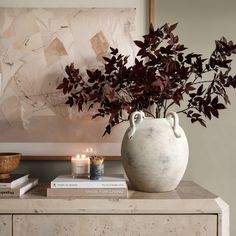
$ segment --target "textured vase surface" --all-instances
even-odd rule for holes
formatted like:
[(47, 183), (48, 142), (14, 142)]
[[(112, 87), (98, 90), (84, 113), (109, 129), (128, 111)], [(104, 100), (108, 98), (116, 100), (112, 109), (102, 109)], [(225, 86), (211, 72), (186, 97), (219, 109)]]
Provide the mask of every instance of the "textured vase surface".
[(189, 152), (187, 139), (183, 130), (179, 125), (178, 115), (173, 112), (169, 113), (165, 118), (146, 118), (143, 112), (133, 112), (130, 117), (130, 126), (125, 133), (122, 143), (121, 151), (123, 167), (133, 187), (137, 190), (147, 192), (161, 192), (172, 191), (177, 187), (183, 176), (187, 166)]

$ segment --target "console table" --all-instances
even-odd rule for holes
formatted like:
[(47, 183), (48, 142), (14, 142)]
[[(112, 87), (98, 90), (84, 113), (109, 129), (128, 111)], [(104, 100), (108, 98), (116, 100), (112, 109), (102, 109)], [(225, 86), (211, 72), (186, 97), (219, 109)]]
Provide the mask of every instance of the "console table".
[(22, 197), (17, 199), (0, 199), (0, 236), (52, 236), (56, 235), (65, 236), (93, 236), (101, 235), (108, 236), (155, 236), (229, 236), (229, 215), (228, 206), (222, 199), (218, 197), (194, 183), (189, 181), (183, 181), (175, 191), (164, 193), (145, 193), (130, 190), (128, 199), (96, 199), (62, 198), (46, 198), (46, 186), (40, 185)]

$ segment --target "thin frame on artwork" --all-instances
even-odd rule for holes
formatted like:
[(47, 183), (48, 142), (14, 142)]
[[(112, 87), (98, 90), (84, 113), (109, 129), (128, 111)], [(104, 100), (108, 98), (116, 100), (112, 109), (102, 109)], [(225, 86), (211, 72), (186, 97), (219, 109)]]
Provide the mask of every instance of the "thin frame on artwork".
[[(50, 146), (50, 143), (44, 143), (46, 144), (40, 143), (39, 145), (32, 143), (26, 143), (22, 146), (29, 145), (30, 149), (34, 149), (34, 153), (23, 154), (22, 160), (33, 161), (56, 161), (60, 160), (61, 161), (70, 160), (71, 156), (69, 156), (69, 152), (70, 146), (75, 146), (76, 144), (72, 144), (66, 143), (60, 144), (67, 146), (63, 152), (58, 155), (59, 151), (55, 152), (53, 150), (53, 145)], [(106, 148), (102, 147), (102, 153), (98, 153), (99, 155), (103, 155), (106, 160), (116, 161), (122, 159), (116, 154), (118, 151), (118, 147), (117, 143), (109, 143)], [(148, 26), (150, 23), (155, 24), (155, 15), (154, 4), (155, 0), (148, 0), (149, 7)], [(12, 151), (18, 151), (17, 147), (18, 143), (0, 143), (0, 151), (3, 148)], [(39, 3), (33, 0), (32, 0), (27, 3), (27, 7), (34, 8), (36, 7), (43, 8), (48, 6), (45, 2)], [(114, 7), (129, 7), (127, 8), (133, 7), (134, 3), (140, 2), (140, 0), (133, 0), (127, 3), (127, 0), (122, 1)], [(8, 1), (3, 0), (1, 3), (1, 7), (23, 7), (20, 5), (18, 5), (19, 1), (11, 1), (10, 6)], [(91, 6), (84, 6), (84, 1), (78, 0), (76, 4), (80, 5), (73, 6), (73, 3), (66, 6), (67, 8), (71, 7), (93, 7)], [(45, 151), (49, 145), (51, 150), (46, 155), (39, 150), (44, 147)], [(103, 0), (103, 5), (106, 5), (106, 7), (111, 7), (111, 1)], [(57, 1), (59, 7), (63, 7), (63, 1)], [(113, 149), (112, 151), (106, 152), (109, 148), (109, 150)], [(54, 6), (49, 6), (52, 7)]]

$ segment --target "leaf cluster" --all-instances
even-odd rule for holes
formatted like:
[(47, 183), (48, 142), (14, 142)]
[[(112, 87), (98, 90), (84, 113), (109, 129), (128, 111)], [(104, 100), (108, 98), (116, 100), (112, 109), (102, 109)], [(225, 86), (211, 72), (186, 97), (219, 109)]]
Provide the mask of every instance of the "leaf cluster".
[[(104, 69), (87, 70), (87, 78), (82, 78), (79, 69), (75, 68), (73, 63), (66, 66), (65, 71), (67, 75), (58, 87), (67, 97), (66, 102), (70, 107), (74, 106), (78, 106), (78, 111), (82, 111), (85, 106), (89, 109), (96, 107), (96, 113), (92, 118), (109, 116), (109, 121), (103, 134), (110, 133), (113, 126), (127, 119), (125, 117), (135, 111), (141, 110), (153, 117), (165, 117), (167, 112), (173, 105), (177, 105), (179, 113), (183, 113), (190, 118), (192, 123), (197, 122), (206, 127), (205, 120), (214, 117), (219, 117), (219, 110), (226, 108), (226, 105), (230, 103), (226, 90), (229, 87), (236, 88), (236, 75), (230, 75), (231, 70), (232, 54), (236, 54), (236, 45), (231, 41), (227, 41), (225, 37), (215, 41), (215, 48), (209, 58), (203, 58), (202, 55), (194, 53), (186, 53), (186, 47), (179, 42), (179, 37), (173, 33), (177, 24), (172, 25), (166, 24), (161, 27), (154, 30), (151, 25), (149, 34), (143, 36), (143, 41), (134, 41), (138, 49), (134, 64), (128, 67), (128, 56), (122, 55), (118, 49), (110, 48), (110, 57), (104, 57)], [(208, 74), (207, 79), (202, 78)]]

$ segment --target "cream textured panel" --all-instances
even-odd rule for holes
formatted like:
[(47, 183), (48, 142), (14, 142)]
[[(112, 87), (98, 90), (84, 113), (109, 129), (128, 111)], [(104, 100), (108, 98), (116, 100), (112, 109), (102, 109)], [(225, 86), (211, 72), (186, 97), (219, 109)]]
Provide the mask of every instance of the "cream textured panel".
[(13, 235), (22, 236), (44, 236), (46, 235), (55, 236), (53, 235), (62, 236), (68, 235), (73, 236), (83, 235), (90, 236), (94, 235), (111, 236), (138, 236), (136, 235), (145, 236), (174, 236), (178, 235), (185, 236), (217, 236), (217, 215), (76, 215), (21, 215), (15, 215), (13, 218), (14, 230)]
[(12, 216), (10, 215), (0, 215), (0, 235), (3, 236), (12, 236)]

